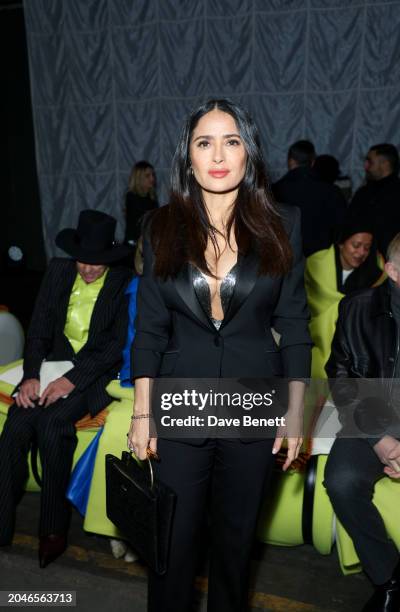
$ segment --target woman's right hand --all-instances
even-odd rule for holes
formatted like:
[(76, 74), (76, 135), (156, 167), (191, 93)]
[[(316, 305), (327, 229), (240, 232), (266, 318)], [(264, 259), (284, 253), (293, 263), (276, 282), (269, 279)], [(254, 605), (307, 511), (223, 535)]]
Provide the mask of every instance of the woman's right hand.
[(128, 449), (136, 455), (139, 459), (143, 460), (147, 458), (149, 448), (155, 454), (157, 450), (157, 438), (150, 438), (149, 430), (150, 422), (150, 418), (138, 418), (136, 419), (132, 419), (127, 441)]
[(154, 423), (150, 415), (152, 379), (144, 377), (136, 379), (135, 383), (133, 415), (137, 418), (132, 418), (130, 429), (128, 433), (128, 449), (136, 455), (141, 460), (146, 459), (148, 455), (148, 449), (156, 454), (157, 446), (157, 439), (149, 435), (154, 432)]

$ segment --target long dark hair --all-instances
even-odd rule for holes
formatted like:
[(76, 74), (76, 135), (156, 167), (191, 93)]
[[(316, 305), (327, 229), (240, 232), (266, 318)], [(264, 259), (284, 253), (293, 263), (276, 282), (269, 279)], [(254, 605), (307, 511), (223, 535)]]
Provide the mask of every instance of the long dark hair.
[(215, 249), (218, 251), (215, 235), (219, 232), (210, 224), (200, 186), (191, 172), (190, 145), (192, 134), (200, 119), (210, 111), (217, 109), (232, 116), (235, 122), (247, 153), (247, 163), (244, 177), (239, 187), (238, 195), (227, 224), (227, 236), (228, 242), (233, 225), (239, 253), (244, 255), (252, 248), (258, 253), (260, 260), (259, 273), (276, 276), (286, 273), (290, 268), (292, 260), (292, 253), (288, 238), (270, 192), (258, 134), (255, 124), (245, 110), (230, 101), (223, 99), (212, 99), (201, 105), (190, 114), (183, 128), (172, 163), (171, 188), (169, 206), (163, 207), (154, 213), (151, 224), (151, 238), (155, 256), (154, 274), (163, 278), (176, 275), (183, 264), (189, 261), (205, 272), (211, 274), (205, 258), (205, 252), (208, 238), (212, 240)]

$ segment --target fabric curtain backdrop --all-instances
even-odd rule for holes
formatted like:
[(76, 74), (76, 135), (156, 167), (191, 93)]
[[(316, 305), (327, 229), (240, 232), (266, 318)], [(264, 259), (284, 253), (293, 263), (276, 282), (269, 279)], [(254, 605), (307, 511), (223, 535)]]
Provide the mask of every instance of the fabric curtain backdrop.
[(319, 153), (333, 153), (340, 161), (342, 170), (352, 176), (355, 187), (361, 182), (365, 154), (371, 144), (387, 141), (400, 145), (400, 1), (372, 0), (24, 0), (28, 42), (37, 158), (47, 255), (57, 254), (53, 236), (62, 228), (75, 224), (80, 210), (89, 206), (115, 215), (119, 221), (118, 237), (123, 237), (123, 201), (132, 164), (146, 158), (156, 167), (160, 203), (166, 202), (170, 164), (183, 118), (196, 103), (212, 96), (229, 97), (248, 108), (260, 128), (266, 159), (273, 179), (285, 173), (287, 148), (295, 139), (311, 138)]

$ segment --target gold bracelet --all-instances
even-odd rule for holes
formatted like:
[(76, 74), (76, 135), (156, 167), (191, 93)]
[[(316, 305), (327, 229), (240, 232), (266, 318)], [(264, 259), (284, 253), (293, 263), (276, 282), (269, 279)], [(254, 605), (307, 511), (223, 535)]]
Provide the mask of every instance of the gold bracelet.
[(147, 414), (132, 415), (131, 417), (131, 421), (133, 420), (145, 418), (152, 418), (152, 415), (149, 413), (145, 413)]

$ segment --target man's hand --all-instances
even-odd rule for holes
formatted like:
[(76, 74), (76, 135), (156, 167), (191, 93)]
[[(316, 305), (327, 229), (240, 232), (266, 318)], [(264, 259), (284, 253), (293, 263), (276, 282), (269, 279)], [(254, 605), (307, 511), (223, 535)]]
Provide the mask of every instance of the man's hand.
[(35, 406), (34, 401), (39, 398), (40, 387), (40, 383), (38, 379), (28, 379), (23, 381), (15, 398), (17, 406), (25, 408), (33, 407)]
[(46, 407), (55, 402), (62, 397), (67, 396), (75, 389), (75, 385), (69, 381), (66, 377), (60, 377), (49, 384), (45, 389), (40, 398), (39, 405), (43, 405)]
[(385, 465), (384, 472), (392, 478), (400, 479), (400, 441), (391, 436), (385, 435), (379, 442), (374, 445), (374, 450), (381, 462)]

